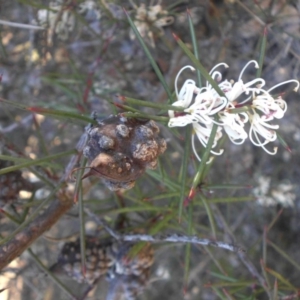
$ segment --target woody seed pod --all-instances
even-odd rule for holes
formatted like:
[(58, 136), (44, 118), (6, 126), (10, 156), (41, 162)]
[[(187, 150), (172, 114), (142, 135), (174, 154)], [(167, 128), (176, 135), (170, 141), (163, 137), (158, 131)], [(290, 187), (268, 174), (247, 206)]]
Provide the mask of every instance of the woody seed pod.
[(64, 273), (80, 283), (86, 282), (92, 286), (101, 276), (105, 275), (109, 281), (122, 279), (122, 284), (128, 293), (140, 293), (150, 277), (150, 269), (153, 263), (154, 253), (151, 244), (146, 244), (142, 250), (134, 256), (131, 256), (130, 251), (135, 244), (127, 242), (117, 242), (109, 238), (102, 240), (96, 237), (86, 236), (86, 273), (84, 278), (82, 273), (80, 247), (80, 240), (73, 242), (69, 242), (64, 245), (58, 259), (57, 263), (50, 268), (51, 271), (57, 273)]
[(113, 116), (98, 122), (98, 125), (92, 127), (87, 131), (88, 135), (88, 141), (82, 153), (88, 158), (90, 165), (90, 171), (82, 177), (85, 178), (93, 175), (102, 178), (107, 187), (113, 191), (125, 190), (133, 187), (136, 180), (144, 173), (147, 168), (151, 169), (155, 169), (157, 165), (157, 157), (166, 150), (166, 141), (158, 136), (159, 129), (154, 121), (142, 120), (134, 118), (129, 119), (119, 115)]

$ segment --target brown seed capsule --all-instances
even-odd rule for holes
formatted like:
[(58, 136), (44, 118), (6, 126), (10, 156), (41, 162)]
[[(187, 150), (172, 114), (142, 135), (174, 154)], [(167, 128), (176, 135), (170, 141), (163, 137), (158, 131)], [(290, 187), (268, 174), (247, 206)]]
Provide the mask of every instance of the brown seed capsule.
[(101, 276), (106, 274), (108, 270), (114, 263), (116, 253), (114, 253), (112, 240), (106, 239), (95, 245), (96, 238), (88, 236), (86, 239), (86, 268), (89, 272), (89, 276), (85, 277), (82, 275), (80, 248), (80, 240), (73, 242), (66, 243), (63, 247), (61, 252), (58, 258), (58, 262), (50, 268), (50, 271), (57, 273), (65, 273), (71, 277), (75, 280), (80, 283), (85, 282), (92, 284)]
[(109, 238), (108, 239), (100, 240), (95, 237), (88, 236), (86, 239), (86, 276), (84, 277), (82, 273), (80, 250), (80, 240), (73, 242), (66, 243), (63, 247), (61, 252), (58, 258), (58, 262), (50, 268), (51, 271), (57, 273), (64, 273), (71, 277), (79, 283), (86, 282), (91, 285), (102, 276), (106, 275), (111, 279), (122, 276), (123, 280), (129, 284), (129, 279), (134, 282), (139, 278), (140, 285), (144, 285), (150, 275), (150, 269), (153, 263), (154, 252), (152, 247), (150, 244), (146, 244), (142, 250), (133, 256), (130, 252), (135, 244), (127, 242), (116, 242)]
[(166, 150), (166, 143), (164, 139), (158, 137), (159, 129), (155, 122), (151, 120), (150, 121), (137, 119), (133, 118), (129, 119), (125, 118), (120, 115), (115, 115), (101, 121), (95, 126), (91, 127), (88, 131), (88, 140), (87, 144), (83, 150), (83, 154), (87, 157), (90, 163), (90, 171), (85, 174), (83, 178), (91, 176), (97, 176), (103, 179), (107, 187), (113, 191), (124, 190), (132, 188), (136, 180), (144, 173), (146, 168), (154, 169), (157, 165), (157, 157)]

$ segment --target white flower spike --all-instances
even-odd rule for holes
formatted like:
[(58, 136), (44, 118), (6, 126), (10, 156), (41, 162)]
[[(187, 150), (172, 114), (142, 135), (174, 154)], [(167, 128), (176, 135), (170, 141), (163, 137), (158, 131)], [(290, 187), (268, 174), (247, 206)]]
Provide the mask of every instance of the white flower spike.
[[(254, 64), (255, 68), (259, 67), (257, 61), (251, 60), (243, 68), (236, 83), (226, 80), (222, 81), (222, 74), (215, 69), (221, 66), (228, 68), (228, 64), (222, 63), (215, 66), (210, 72), (212, 79), (218, 81), (218, 85), (226, 97), (219, 95), (209, 82), (202, 88), (198, 88), (194, 80), (190, 79), (186, 80), (179, 92), (177, 86), (178, 78), (185, 69), (196, 70), (191, 66), (186, 66), (181, 69), (177, 75), (175, 81), (175, 89), (177, 100), (173, 105), (184, 108), (183, 112), (176, 113), (170, 109), (169, 114), (169, 127), (182, 127), (192, 123), (193, 128), (192, 143), (193, 150), (196, 157), (200, 161), (195, 145), (194, 139), (196, 135), (202, 145), (206, 148), (214, 124), (218, 125), (217, 132), (212, 147), (213, 149), (221, 137), (223, 128), (231, 141), (236, 144), (242, 144), (249, 137), (250, 141), (255, 145), (261, 147), (269, 154), (274, 155), (277, 151), (276, 146), (272, 152), (266, 148), (267, 143), (274, 142), (277, 138), (276, 130), (280, 127), (278, 125), (270, 124), (270, 121), (282, 118), (287, 110), (287, 104), (280, 96), (274, 97), (269, 93), (284, 84), (295, 82), (296, 86), (295, 91), (297, 91), (300, 85), (297, 80), (290, 80), (276, 85), (268, 90), (264, 89), (265, 84), (265, 80), (261, 78), (256, 78), (246, 83), (243, 82), (242, 77), (245, 71), (250, 64)], [(245, 125), (249, 120), (250, 126), (249, 136), (245, 130)], [(211, 153), (217, 155), (222, 154), (223, 150), (216, 153), (212, 149)], [(246, 95), (246, 99), (240, 100), (241, 95)]]

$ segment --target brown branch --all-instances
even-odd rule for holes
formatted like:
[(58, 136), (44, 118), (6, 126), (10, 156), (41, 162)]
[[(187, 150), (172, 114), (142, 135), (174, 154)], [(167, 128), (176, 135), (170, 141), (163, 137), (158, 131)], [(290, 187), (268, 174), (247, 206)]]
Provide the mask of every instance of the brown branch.
[[(0, 247), (0, 271), (5, 267), (12, 261), (20, 255), (40, 236), (49, 229), (72, 207), (73, 203), (73, 197), (64, 190), (60, 190), (57, 194), (58, 198), (52, 201), (50, 205), (41, 215), (37, 217), (25, 228), (20, 232), (15, 235), (12, 239)], [(66, 168), (64, 174), (58, 183), (66, 182), (68, 179), (73, 169), (78, 163), (81, 157), (80, 152), (81, 154), (84, 143), (84, 133), (79, 140), (77, 144), (76, 149), (78, 150), (79, 154), (72, 156)], [(0, 138), (4, 138), (4, 136), (0, 134)]]
[(58, 221), (60, 217), (68, 211), (73, 205), (73, 201), (71, 197), (60, 197), (64, 199), (58, 199), (54, 200), (48, 208), (30, 224), (23, 230), (15, 235), (15, 237), (1, 247), (0, 248), (0, 270), (9, 264), (9, 263), (20, 255), (40, 236)]

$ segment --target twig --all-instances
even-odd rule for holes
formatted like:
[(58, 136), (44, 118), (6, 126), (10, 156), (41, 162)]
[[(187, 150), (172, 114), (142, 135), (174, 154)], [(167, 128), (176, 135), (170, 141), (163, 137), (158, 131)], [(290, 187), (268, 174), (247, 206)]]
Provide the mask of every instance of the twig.
[(201, 245), (206, 246), (213, 246), (219, 248), (225, 249), (233, 252), (240, 253), (244, 253), (245, 251), (243, 248), (236, 245), (232, 245), (221, 241), (212, 240), (208, 239), (203, 239), (196, 236), (187, 236), (175, 234), (167, 235), (154, 236), (143, 234), (127, 234), (121, 235), (116, 232), (108, 226), (106, 222), (97, 216), (88, 209), (85, 209), (86, 213), (96, 221), (96, 223), (104, 227), (105, 230), (113, 237), (118, 240), (125, 241), (136, 242), (141, 241), (145, 241), (155, 243), (165, 242), (180, 243), (188, 243)]
[(57, 222), (61, 216), (67, 212), (71, 208), (73, 204), (72, 198), (66, 196), (64, 200), (62, 196), (61, 199), (55, 199), (49, 207), (26, 228), (18, 234), (8, 242), (0, 248), (0, 270), (2, 269), (29, 247), (35, 240)]
[(122, 240), (127, 241), (143, 241), (156, 242), (154, 243), (161, 242), (186, 243), (197, 244), (205, 246), (214, 246), (214, 247), (226, 249), (230, 251), (240, 253), (238, 252), (244, 253), (245, 251), (242, 247), (234, 245), (229, 244), (221, 241), (206, 239), (199, 238), (196, 236), (187, 236), (175, 234), (170, 235), (166, 236), (154, 236), (139, 234), (132, 234), (130, 235), (124, 235), (122, 236)]
[(260, 284), (264, 289), (267, 294), (268, 294), (270, 300), (271, 299), (272, 299), (270, 291), (268, 289), (266, 282), (262, 276), (259, 273), (256, 268), (253, 264), (244, 253), (237, 253), (240, 259), (247, 268), (252, 275), (258, 280)]
[(2, 20), (0, 20), (0, 24), (9, 26), (14, 27), (26, 29), (41, 30), (45, 30), (45, 28), (40, 26), (35, 25), (25, 24), (13, 22)]
[[(269, 290), (268, 289), (266, 282), (254, 265), (247, 256), (246, 253), (241, 252), (237, 252), (238, 257), (239, 257), (243, 264), (247, 267), (248, 271), (252, 274), (252, 276), (256, 278), (271, 300), (271, 295)], [(228, 237), (234, 242), (235, 238), (232, 232), (226, 223), (221, 213), (217, 207), (218, 206), (213, 206), (214, 208), (214, 212), (217, 219), (218, 219), (220, 228), (223, 228)]]

